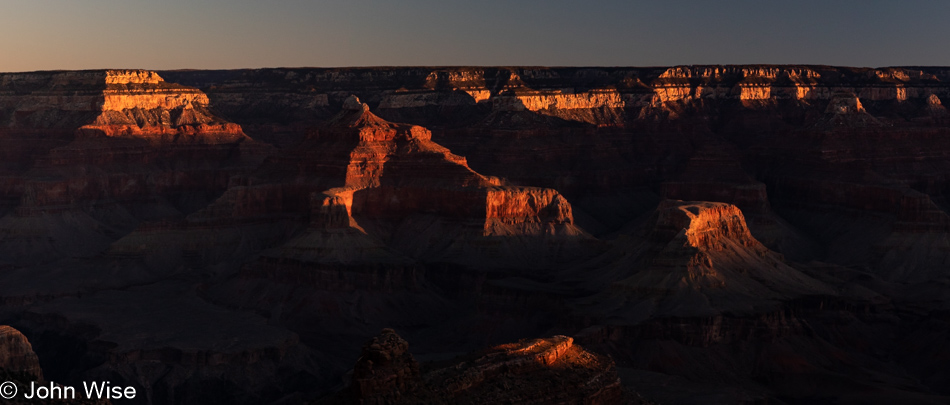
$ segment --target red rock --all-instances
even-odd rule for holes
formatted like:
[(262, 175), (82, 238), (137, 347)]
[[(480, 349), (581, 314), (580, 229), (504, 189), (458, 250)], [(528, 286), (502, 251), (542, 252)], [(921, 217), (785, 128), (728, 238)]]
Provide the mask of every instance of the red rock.
[(43, 373), (36, 355), (33, 351), (32, 346), (25, 336), (17, 330), (9, 326), (4, 325), (0, 325), (0, 370), (15, 375), (24, 375), (28, 378), (38, 381), (43, 381)]
[(625, 400), (614, 364), (609, 358), (591, 353), (574, 344), (572, 338), (564, 336), (529, 340), (497, 346), (461, 357), (446, 365), (419, 366), (408, 351), (408, 344), (390, 329), (386, 330), (365, 345), (355, 368), (351, 385), (343, 393), (317, 403), (399, 404), (418, 403), (446, 404), (511, 402), (522, 404), (606, 404), (639, 403)]
[(620, 247), (628, 256), (608, 267), (621, 269), (625, 274), (598, 295), (584, 301), (584, 313), (609, 313), (633, 323), (652, 317), (692, 317), (715, 316), (724, 312), (749, 314), (780, 306), (783, 301), (806, 296), (835, 296), (835, 290), (788, 265), (783, 257), (765, 247), (751, 235), (741, 211), (733, 205), (721, 203), (664, 200), (644, 232), (645, 242), (630, 241)]
[[(570, 204), (556, 190), (504, 185), (500, 179), (481, 175), (468, 167), (466, 159), (431, 141), (431, 133), (422, 127), (391, 123), (376, 116), (354, 96), (344, 102), (344, 110), (324, 128), (314, 133), (297, 149), (265, 165), (260, 178), (250, 179), (251, 186), (235, 186), (209, 208), (199, 213), (200, 217), (244, 217), (248, 219), (267, 213), (296, 211), (306, 202), (312, 230), (305, 235), (289, 242), (283, 254), (298, 258), (307, 256), (304, 243), (315, 243), (312, 248), (323, 256), (351, 263), (362, 262), (361, 255), (396, 258), (381, 241), (397, 238), (393, 248), (405, 256), (433, 260), (454, 256), (454, 260), (489, 267), (504, 262), (507, 252), (476, 263), (471, 256), (482, 249), (480, 238), (502, 236), (524, 238), (529, 249), (544, 251), (551, 240), (586, 240), (584, 233), (574, 226)], [(447, 233), (459, 234), (459, 242), (447, 248), (429, 241)], [(417, 226), (426, 228), (432, 235), (418, 234), (411, 238), (394, 237)], [(346, 245), (370, 249), (349, 249)], [(350, 252), (342, 256), (333, 252)]]
[[(168, 392), (194, 392), (209, 379), (248, 388), (247, 370), (277, 386), (282, 352), (299, 344), (318, 350), (321, 370), (312, 393), (331, 388), (350, 362), (349, 341), (383, 325), (408, 325), (425, 350), (466, 350), (486, 342), (592, 326), (606, 336), (602, 345), (656, 387), (704, 401), (849, 402), (856, 387), (902, 393), (948, 393), (939, 360), (945, 343), (946, 280), (950, 151), (945, 104), (950, 93), (947, 68), (862, 68), (752, 65), (639, 68), (367, 68), (152, 72), (138, 71), (45, 72), (0, 74), (0, 285), (10, 313), (44, 303), (73, 319), (91, 316), (133, 349), (103, 349), (111, 360), (102, 368)], [(149, 318), (103, 316), (140, 299), (179, 326), (177, 316), (205, 308), (199, 335), (150, 326)], [(246, 353), (213, 350), (181, 351), (221, 328), (227, 318), (234, 335), (263, 339)], [(183, 290), (197, 293), (187, 307), (170, 307), (160, 283), (185, 279)], [(179, 337), (173, 349), (147, 347), (138, 337), (157, 331)], [(518, 371), (539, 359), (497, 349), (484, 365), (503, 357)], [(103, 296), (98, 306), (67, 312), (74, 298)], [(209, 373), (190, 380), (151, 365)], [(282, 386), (257, 402), (267, 402), (292, 390)], [(243, 310), (264, 315), (248, 329)], [(294, 362), (289, 372), (311, 373), (313, 368)], [(302, 343), (275, 337), (298, 332)], [(138, 285), (134, 295), (108, 295)], [(51, 320), (50, 329), (76, 334)], [(554, 400), (529, 390), (529, 399)], [(571, 355), (545, 353), (541, 360)], [(284, 148), (276, 152), (258, 140)]]

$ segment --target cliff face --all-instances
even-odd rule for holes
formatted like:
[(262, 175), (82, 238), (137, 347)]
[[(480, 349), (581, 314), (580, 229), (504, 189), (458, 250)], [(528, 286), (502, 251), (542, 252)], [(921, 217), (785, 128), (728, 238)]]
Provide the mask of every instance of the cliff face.
[[(457, 125), (470, 122), (458, 119), (463, 111), (482, 116), (495, 112), (529, 111), (556, 118), (603, 126), (628, 125), (631, 118), (678, 116), (676, 104), (738, 103), (746, 108), (759, 109), (787, 102), (823, 107), (839, 93), (852, 93), (858, 98), (874, 104), (893, 102), (919, 102), (950, 95), (946, 71), (938, 68), (899, 68), (867, 69), (820, 66), (686, 66), (667, 68), (402, 68), (380, 69), (287, 69), (217, 72), (165, 72), (173, 80), (204, 88), (215, 86), (210, 96), (229, 109), (270, 108), (248, 99), (262, 96), (254, 83), (265, 81), (273, 83), (265, 92), (285, 89), (303, 102), (286, 105), (298, 117), (319, 115), (327, 105), (339, 105), (350, 91), (378, 108), (383, 117), (422, 119), (424, 124), (443, 123), (438, 116), (448, 112)], [(302, 94), (311, 94), (317, 103), (308, 101)]]
[[(754, 65), (590, 68), (501, 67), (285, 69), (156, 72), (129, 70), (0, 74), (0, 314), (30, 339), (49, 379), (67, 383), (101, 377), (142, 388), (152, 403), (303, 403), (338, 390), (364, 339), (386, 326), (400, 329), (421, 359), (444, 359), (489, 346), (455, 363), (414, 363), (402, 339), (389, 332), (368, 345), (351, 379), (362, 399), (397, 403), (425, 391), (447, 402), (573, 403), (580, 392), (599, 403), (615, 403), (618, 374), (627, 393), (638, 392), (663, 403), (864, 402), (872, 386), (881, 401), (947, 402), (946, 348), (950, 170), (950, 69), (930, 67), (866, 68)], [(542, 391), (553, 382), (572, 389)]]
[(59, 130), (71, 132), (80, 127), (79, 135), (90, 137), (98, 133), (108, 136), (141, 136), (165, 132), (170, 135), (177, 130), (189, 132), (227, 133), (231, 136), (240, 135), (240, 128), (217, 119), (206, 112), (210, 100), (200, 90), (165, 82), (156, 72), (108, 70), (103, 71), (3, 74), (0, 78), (0, 104), (6, 113), (2, 124), (6, 132), (54, 131)]
[(246, 137), (239, 126), (213, 115), (208, 109), (209, 98), (200, 90), (166, 82), (153, 71), (110, 71), (50, 72), (2, 75), (0, 103), (8, 114), (0, 126), (0, 138), (6, 139), (7, 151), (18, 156), (10, 160), (0, 193), (5, 201), (6, 215), (0, 222), (0, 249), (13, 261), (43, 261), (68, 256), (92, 256), (105, 250), (110, 239), (129, 231), (140, 221), (178, 217), (197, 208), (226, 187), (230, 177), (254, 167), (268, 151), (268, 147)]
[(111, 137), (141, 139), (162, 143), (193, 144), (238, 143), (246, 138), (239, 126), (216, 117), (208, 109), (210, 99), (200, 90), (166, 82), (157, 73), (145, 71), (105, 71), (103, 81), (105, 85), (101, 95), (97, 94), (91, 104), (96, 115), (94, 120), (80, 127), (77, 132), (77, 139)]
[[(270, 114), (260, 103), (243, 102), (262, 91), (255, 83), (268, 82), (267, 92), (284, 92), (288, 100), (306, 95), (326, 97), (327, 106), (313, 107), (307, 102), (285, 105), (286, 120), (273, 127), (255, 127), (252, 135), (261, 139), (303, 137), (308, 123), (329, 119), (348, 94), (356, 94), (383, 118), (423, 125), (435, 131), (436, 141), (463, 156), (478, 171), (504, 177), (517, 183), (555, 188), (569, 199), (588, 230), (616, 230), (616, 224), (632, 219), (631, 214), (601, 201), (629, 200), (642, 213), (658, 200), (634, 196), (647, 190), (664, 198), (725, 201), (738, 204), (745, 210), (758, 203), (753, 226), (771, 246), (799, 244), (799, 251), (810, 250), (793, 237), (774, 234), (776, 229), (786, 227), (767, 212), (765, 189), (787, 180), (779, 177), (806, 175), (817, 166), (816, 162), (802, 162), (806, 157), (868, 163), (886, 171), (914, 171), (909, 166), (918, 154), (939, 154), (942, 149), (910, 150), (911, 146), (931, 143), (933, 128), (947, 125), (941, 99), (948, 97), (947, 72), (939, 68), (898, 68), (872, 69), (819, 66), (688, 66), (665, 68), (402, 68), (380, 69), (284, 69), (220, 72), (166, 72), (175, 80), (206, 89), (216, 106), (231, 105), (238, 113), (229, 116), (241, 123), (258, 122), (244, 117)], [(869, 156), (868, 144), (842, 135), (855, 128), (874, 133), (881, 150), (892, 150), (885, 159)], [(900, 173), (895, 181), (912, 186), (926, 180)], [(725, 170), (738, 174), (720, 180), (696, 179), (708, 173), (713, 177)], [(939, 165), (942, 158), (935, 155), (926, 163)], [(888, 141), (913, 138), (897, 147)]]
[[(296, 257), (303, 255), (304, 241), (318, 244), (311, 248), (324, 252), (321, 262), (327, 262), (330, 256), (345, 262), (363, 262), (362, 253), (381, 257), (386, 244), (401, 253), (389, 256), (415, 260), (432, 261), (447, 257), (461, 264), (477, 263), (469, 257), (485, 249), (482, 239), (508, 237), (525, 241), (525, 248), (537, 250), (536, 257), (546, 258), (549, 241), (585, 241), (591, 239), (574, 226), (570, 204), (555, 190), (530, 187), (511, 187), (498, 178), (481, 175), (468, 167), (466, 159), (433, 142), (431, 132), (419, 126), (391, 123), (380, 118), (354, 96), (347, 99), (341, 113), (329, 120), (327, 125), (314, 132), (297, 148), (265, 164), (258, 174), (248, 180), (251, 185), (230, 188), (212, 207), (195, 214), (195, 219), (228, 216), (250, 220), (276, 211), (309, 215), (310, 229), (308, 234), (291, 242), (292, 248), (283, 252)], [(489, 267), (495, 261), (507, 263), (504, 251), (479, 261), (478, 266)], [(432, 241), (448, 233), (455, 234), (455, 242), (449, 245)], [(284, 197), (274, 200), (275, 192)], [(415, 238), (400, 237), (415, 233)]]
[(835, 296), (834, 289), (786, 264), (784, 257), (768, 249), (752, 236), (741, 211), (733, 205), (719, 203), (666, 200), (661, 203), (643, 233), (644, 242), (637, 250), (635, 242), (622, 248), (632, 253), (639, 249), (641, 255), (611, 263), (611, 267), (622, 268), (633, 274), (614, 282), (601, 295), (591, 298), (587, 311), (598, 316), (609, 312), (616, 318), (634, 321), (657, 317), (692, 317), (715, 316), (726, 312), (734, 314), (750, 314), (781, 306), (781, 302), (805, 296)]

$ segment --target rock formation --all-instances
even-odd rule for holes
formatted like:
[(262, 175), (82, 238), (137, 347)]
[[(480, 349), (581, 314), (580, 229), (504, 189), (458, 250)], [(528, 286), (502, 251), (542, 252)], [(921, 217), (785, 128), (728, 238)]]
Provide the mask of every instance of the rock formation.
[[(248, 180), (249, 186), (234, 187), (204, 211), (195, 214), (194, 219), (223, 216), (251, 219), (274, 212), (302, 212), (309, 216), (309, 230), (267, 256), (295, 260), (354, 264), (449, 260), (461, 263), (474, 263), (472, 255), (483, 255), (479, 266), (508, 265), (512, 252), (479, 241), (503, 236), (520, 242), (518, 257), (530, 257), (536, 267), (569, 251), (562, 245), (588, 241), (589, 237), (574, 225), (570, 204), (556, 190), (506, 185), (500, 179), (479, 174), (468, 167), (466, 159), (433, 142), (430, 131), (418, 126), (391, 123), (380, 118), (354, 95), (344, 101), (342, 111), (292, 151), (265, 164), (256, 176)], [(454, 241), (433, 243), (444, 234), (455, 234)], [(519, 260), (519, 266), (532, 265)], [(280, 201), (269, 196), (281, 195)]]
[(409, 344), (395, 333), (392, 329), (384, 329), (380, 335), (374, 338), (363, 347), (361, 355), (355, 366), (350, 389), (354, 400), (358, 403), (375, 404), (388, 404), (406, 402), (408, 398), (412, 398), (421, 387), (421, 378), (418, 365), (409, 351)]
[(43, 381), (43, 374), (39, 364), (39, 360), (34, 352), (30, 343), (25, 336), (17, 330), (7, 325), (2, 325), (0, 328), (0, 370), (6, 373), (16, 375), (21, 375), (25, 379), (39, 381)]
[(0, 132), (11, 137), (10, 147), (44, 148), (37, 156), (24, 152), (10, 162), (16, 162), (0, 194), (6, 201), (17, 201), (0, 221), (0, 249), (13, 263), (25, 259), (32, 262), (75, 256), (92, 256), (105, 250), (110, 241), (134, 228), (139, 221), (178, 217), (207, 203), (206, 199), (223, 190), (231, 176), (255, 166), (267, 152), (267, 146), (259, 144), (245, 136), (239, 126), (210, 114), (207, 96), (199, 90), (165, 82), (153, 71), (105, 71), (59, 72), (3, 75), (2, 82), (7, 92), (0, 101), (10, 113)]
[(640, 403), (625, 398), (612, 360), (589, 352), (574, 344), (573, 339), (565, 336), (529, 340), (497, 346), (460, 357), (446, 364), (419, 365), (408, 351), (408, 343), (389, 329), (384, 329), (380, 335), (366, 344), (354, 370), (352, 381), (346, 391), (316, 403), (401, 404), (405, 403), (458, 404), (471, 404), (509, 402), (524, 404), (603, 404)]
[(40, 386), (48, 386), (56, 383), (45, 380), (37, 356), (34, 352), (30, 343), (20, 331), (7, 325), (0, 325), (0, 378), (5, 386), (12, 384), (17, 388), (15, 392), (8, 387), (3, 390), (3, 402), (13, 404), (51, 404), (86, 405), (108, 405), (112, 403), (107, 399), (87, 399), (84, 394), (77, 391), (75, 398), (24, 398), (33, 388), (33, 384)]
[[(945, 107), (950, 95), (950, 69), (938, 67), (857, 68), (822, 66), (741, 65), (589, 68), (497, 67), (313, 68), (159, 72), (118, 70), (0, 73), (0, 315), (30, 338), (46, 379), (66, 383), (99, 378), (140, 387), (151, 403), (306, 403), (354, 384), (364, 397), (386, 402), (426, 397), (434, 402), (575, 402), (577, 392), (612, 402), (617, 375), (625, 391), (663, 403), (947, 402), (948, 276), (950, 225), (950, 120)], [(383, 327), (394, 327), (413, 344), (416, 368), (400, 338), (388, 332), (370, 346), (352, 378), (345, 375), (360, 354), (360, 342)], [(573, 390), (541, 391), (542, 381), (573, 385)]]
[[(833, 289), (787, 265), (782, 256), (771, 251), (753, 238), (747, 227), (742, 213), (735, 206), (721, 203), (668, 201), (662, 201), (658, 208), (654, 227), (649, 236), (653, 256), (650, 263), (629, 277), (614, 284), (612, 293), (623, 295), (633, 300), (646, 298), (653, 301), (656, 308), (653, 316), (712, 316), (724, 312), (737, 314), (761, 311), (770, 302), (779, 302), (805, 295), (834, 295)], [(637, 316), (635, 310), (623, 309), (623, 316)]]

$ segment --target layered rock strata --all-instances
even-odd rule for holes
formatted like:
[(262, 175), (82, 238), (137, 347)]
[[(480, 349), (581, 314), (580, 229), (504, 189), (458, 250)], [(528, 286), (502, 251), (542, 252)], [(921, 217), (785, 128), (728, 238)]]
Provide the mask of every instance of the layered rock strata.
[(593, 299), (597, 304), (592, 313), (614, 313), (613, 317), (635, 323), (653, 317), (702, 317), (719, 315), (723, 313), (752, 314), (774, 308), (786, 301), (806, 296), (834, 296), (834, 289), (788, 265), (783, 257), (765, 247), (751, 235), (741, 211), (732, 204), (665, 200), (660, 204), (648, 230), (644, 233), (645, 243), (640, 246), (641, 254), (614, 265), (620, 268), (626, 264), (630, 275), (614, 283), (600, 296)]
[[(197, 218), (255, 218), (265, 213), (304, 212), (309, 216), (309, 231), (266, 256), (305, 262), (358, 264), (378, 263), (405, 264), (412, 260), (434, 261), (439, 260), (468, 261), (471, 256), (490, 252), (492, 259), (503, 259), (512, 253), (490, 242), (491, 238), (509, 237), (523, 241), (525, 248), (541, 252), (549, 246), (588, 240), (584, 232), (574, 226), (571, 205), (554, 189), (507, 186), (500, 179), (481, 175), (468, 167), (466, 159), (433, 142), (429, 131), (421, 127), (388, 122), (376, 116), (357, 97), (350, 97), (344, 105), (344, 110), (294, 151), (265, 164), (257, 176), (247, 180), (248, 186), (232, 187), (216, 202), (193, 217)], [(456, 234), (455, 241), (440, 241), (441, 235)], [(492, 266), (492, 260), (486, 260), (481, 266)]]
[(43, 375), (38, 358), (34, 352), (30, 343), (24, 335), (19, 331), (7, 325), (2, 325), (0, 328), (0, 370), (15, 375), (20, 375), (28, 379), (39, 381), (43, 381)]
[[(50, 379), (106, 377), (142, 385), (156, 402), (214, 403), (210, 393), (242, 392), (242, 398), (216, 397), (226, 402), (301, 402), (335, 389), (361, 348), (355, 342), (387, 325), (399, 328), (423, 357), (435, 358), (532, 336), (572, 334), (588, 348), (617, 358), (624, 384), (668, 403), (946, 402), (947, 377), (938, 360), (946, 357), (949, 165), (947, 68), (911, 67), (874, 69), (819, 66), (680, 66), (651, 68), (575, 68), (507, 67), (284, 69), (161, 72), (129, 71), (45, 72), (0, 75), (0, 299), (4, 312), (30, 337)], [(466, 363), (474, 382), (498, 358), (528, 380), (550, 368), (521, 369), (523, 356), (492, 353), (480, 364)], [(474, 386), (483, 400), (501, 400), (484, 385), (498, 380), (490, 376)], [(384, 392), (392, 385), (381, 384), (366, 392)]]
[[(1, 88), (6, 89), (0, 102), (10, 114), (7, 121), (0, 125), (0, 138), (7, 132), (31, 148), (48, 145), (34, 154), (19, 153), (16, 173), (4, 178), (0, 193), (11, 209), (0, 221), (0, 249), (16, 262), (22, 258), (32, 261), (74, 256), (90, 256), (103, 251), (109, 242), (132, 230), (140, 221), (178, 218), (202, 206), (228, 185), (230, 177), (254, 167), (268, 152), (268, 147), (255, 142), (243, 134), (240, 126), (217, 117), (210, 112), (208, 97), (197, 89), (166, 82), (154, 71), (109, 71), (49, 72), (3, 75)], [(42, 138), (35, 144), (21, 134)], [(15, 151), (20, 142), (12, 139), (9, 146)]]
[(668, 68), (465, 68), (286, 69), (219, 72), (165, 72), (175, 80), (204, 88), (214, 85), (211, 96), (228, 109), (245, 112), (272, 108), (273, 103), (261, 103), (261, 90), (253, 88), (253, 83), (263, 80), (277, 84), (270, 91), (286, 89), (301, 101), (286, 105), (297, 116), (327, 114), (320, 109), (332, 104), (339, 105), (350, 91), (378, 107), (384, 117), (415, 118), (431, 123), (439, 113), (452, 112), (455, 119), (463, 109), (470, 114), (489, 114), (481, 103), (488, 103), (493, 111), (528, 111), (561, 119), (599, 125), (624, 125), (624, 117), (642, 117), (657, 114), (679, 116), (674, 104), (738, 102), (748, 108), (756, 109), (788, 101), (810, 104), (820, 102), (823, 108), (840, 93), (850, 93), (870, 103), (925, 101), (934, 106), (931, 96), (946, 97), (949, 89), (942, 81), (947, 78), (946, 72), (936, 68), (900, 68), (866, 69), (812, 66), (679, 66)]

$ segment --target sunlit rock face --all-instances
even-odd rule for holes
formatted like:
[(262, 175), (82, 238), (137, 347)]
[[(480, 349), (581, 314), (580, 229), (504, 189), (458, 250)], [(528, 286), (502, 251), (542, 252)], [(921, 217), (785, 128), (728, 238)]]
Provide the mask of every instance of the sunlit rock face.
[[(846, 132), (855, 125), (898, 132), (908, 128), (918, 135), (920, 127), (945, 119), (937, 102), (949, 95), (946, 71), (939, 68), (897, 68), (875, 69), (816, 66), (690, 66), (643, 68), (463, 68), (272, 69), (225, 72), (162, 72), (167, 77), (206, 90), (220, 112), (236, 122), (255, 125), (252, 136), (261, 139), (305, 137), (309, 124), (332, 118), (349, 94), (356, 94), (381, 118), (424, 126), (435, 133), (435, 141), (462, 156), (479, 172), (506, 178), (516, 183), (556, 189), (570, 201), (589, 229), (617, 228), (609, 224), (631, 219), (630, 214), (598, 204), (599, 196), (653, 187), (659, 172), (662, 184), (678, 181), (709, 189), (708, 193), (659, 195), (668, 198), (705, 200), (718, 193), (715, 184), (700, 185), (685, 177), (675, 178), (682, 162), (693, 157), (693, 146), (706, 146), (710, 134), (726, 137), (726, 145), (739, 148), (728, 159), (753, 159), (752, 148), (804, 149), (814, 147), (815, 138), (797, 141), (804, 133)], [(747, 206), (738, 199), (762, 199), (764, 183), (755, 176), (731, 188), (736, 199), (721, 200)], [(278, 115), (270, 96), (264, 100), (259, 82), (267, 82), (266, 94), (283, 94)], [(845, 102), (853, 105), (854, 113), (838, 114), (833, 106)], [(271, 128), (257, 125), (268, 114), (277, 118)], [(326, 97), (327, 104), (314, 105), (308, 97)], [(750, 171), (767, 173), (760, 165)], [(894, 132), (892, 139), (909, 136)], [(763, 238), (771, 245), (776, 238)]]
[[(269, 108), (262, 101), (255, 99), (285, 86), (291, 91), (288, 96), (299, 101), (284, 106), (299, 117), (315, 114), (325, 114), (326, 103), (339, 105), (348, 94), (357, 94), (385, 118), (406, 119), (425, 124), (452, 124), (440, 121), (437, 115), (448, 113), (450, 117), (459, 118), (469, 114), (489, 114), (493, 111), (529, 111), (563, 119), (597, 125), (621, 125), (620, 116), (637, 115), (638, 110), (650, 105), (656, 106), (670, 103), (708, 101), (722, 102), (737, 101), (751, 108), (782, 101), (826, 104), (838, 92), (852, 92), (860, 99), (873, 102), (927, 100), (931, 95), (946, 96), (949, 90), (941, 82), (946, 73), (938, 69), (891, 68), (877, 69), (839, 68), (823, 66), (753, 66), (684, 66), (667, 68), (487, 68), (293, 69), (242, 71), (215, 74), (200, 72), (167, 72), (174, 80), (201, 87), (214, 83), (212, 98), (218, 98), (219, 106), (251, 113)], [(277, 86), (265, 92), (252, 86), (258, 79), (276, 82)], [(315, 103), (302, 96), (306, 92), (323, 101)]]
[(79, 133), (81, 137), (94, 137), (98, 134), (110, 137), (120, 137), (171, 140), (177, 143), (219, 143), (240, 141), (244, 138), (240, 127), (213, 116), (207, 109), (209, 101), (206, 95), (199, 90), (165, 82), (157, 73), (145, 71), (106, 71), (101, 110), (95, 121), (80, 128)]
[(642, 265), (627, 270), (633, 274), (624, 279), (614, 282), (601, 296), (590, 301), (593, 306), (587, 310), (593, 313), (615, 312), (614, 316), (646, 319), (652, 317), (666, 317), (715, 316), (724, 312), (752, 314), (770, 307), (778, 309), (783, 301), (806, 296), (835, 296), (835, 290), (790, 266), (781, 255), (768, 249), (752, 236), (741, 211), (733, 205), (721, 203), (665, 200), (658, 207), (645, 234), (646, 244), (641, 253), (650, 256)]
[[(381, 220), (401, 223), (404, 230), (425, 223), (427, 228), (456, 229), (456, 246), (444, 252), (423, 241), (429, 238), (437, 238), (435, 234), (414, 240), (400, 247), (417, 257), (477, 254), (476, 241), (482, 237), (504, 237), (521, 238), (530, 243), (536, 238), (540, 249), (546, 238), (585, 239), (584, 233), (574, 226), (570, 204), (555, 190), (530, 187), (511, 187), (497, 178), (484, 176), (469, 168), (466, 159), (431, 141), (431, 132), (421, 127), (389, 123), (372, 114), (366, 105), (348, 107), (345, 102), (344, 111), (321, 136), (323, 140), (335, 139), (346, 142), (355, 132), (359, 141), (349, 153), (349, 161), (342, 190), (330, 189), (329, 194), (352, 193), (352, 201), (347, 211), (354, 217), (362, 216), (371, 222)], [(434, 219), (417, 218), (418, 213), (424, 213)]]
[(322, 404), (367, 403), (388, 404), (432, 403), (439, 404), (513, 402), (523, 404), (602, 404), (641, 403), (623, 395), (615, 366), (609, 358), (591, 353), (575, 344), (572, 338), (564, 336), (525, 340), (516, 343), (504, 344), (456, 358), (450, 364), (428, 365), (420, 366), (409, 352), (409, 344), (390, 329), (384, 329), (380, 335), (367, 342), (354, 369), (352, 381), (348, 389), (333, 397), (316, 402)]
[[(5, 122), (7, 130), (75, 130), (77, 126), (88, 126), (87, 130), (112, 128), (110, 135), (132, 131), (134, 126), (146, 132), (162, 127), (175, 128), (188, 126), (195, 127), (212, 124), (224, 124), (222, 120), (213, 118), (206, 110), (209, 103), (207, 96), (200, 90), (166, 82), (156, 72), (133, 70), (107, 70), (103, 71), (15, 73), (3, 74), (0, 78), (0, 87), (7, 91), (0, 98), (0, 105), (11, 111)], [(210, 132), (224, 131), (239, 132), (240, 128), (233, 125), (229, 128), (203, 128)]]
[[(751, 235), (742, 212), (736, 207), (729, 204), (704, 202), (684, 202), (666, 200), (657, 209), (657, 218), (652, 239), (661, 242), (669, 240), (655, 262), (678, 267), (684, 263), (686, 272), (678, 281), (689, 285), (695, 282), (697, 289), (720, 288), (737, 288), (742, 282), (738, 277), (749, 277), (760, 282), (766, 287), (778, 293), (825, 295), (833, 294), (833, 290), (785, 265), (783, 258), (765, 247)], [(728, 299), (735, 299), (744, 294), (755, 294), (752, 286), (743, 288), (745, 292), (733, 291)], [(675, 280), (678, 269), (672, 272), (666, 271), (664, 276)], [(772, 293), (763, 291), (761, 298)], [(640, 285), (649, 285), (653, 283), (636, 283)]]
[(713, 250), (720, 251), (724, 249), (726, 244), (730, 242), (742, 247), (761, 247), (750, 234), (741, 211), (733, 205), (697, 202), (663, 201), (658, 209), (657, 232), (661, 235), (669, 233), (678, 238), (680, 231), (687, 239), (685, 245), (702, 250)]
[[(164, 145), (239, 143), (248, 139), (239, 126), (215, 116), (208, 111), (208, 96), (197, 89), (166, 82), (155, 72), (135, 70), (106, 70), (102, 71), (16, 73), (0, 75), (0, 104), (8, 113), (0, 123), (0, 136), (7, 133), (15, 147), (17, 139), (27, 136), (60, 139), (62, 145), (72, 140), (89, 142), (70, 145), (64, 148), (53, 148), (51, 158), (38, 161), (54, 165), (73, 165), (85, 162), (100, 164), (123, 158), (115, 155), (128, 153), (128, 148), (140, 145), (134, 143), (116, 144), (112, 147), (94, 143), (96, 138), (108, 137), (142, 141)], [(90, 147), (98, 150), (94, 157)], [(144, 150), (132, 153), (147, 154)]]
[(0, 118), (0, 136), (9, 147), (2, 152), (17, 156), (5, 162), (5, 187), (0, 187), (0, 194), (9, 204), (0, 225), (0, 249), (12, 262), (54, 260), (64, 257), (91, 257), (106, 250), (110, 241), (134, 228), (141, 220), (172, 219), (198, 209), (226, 187), (230, 178), (256, 166), (268, 152), (269, 148), (248, 138), (239, 126), (214, 115), (208, 110), (209, 98), (198, 89), (166, 82), (155, 72), (136, 70), (104, 70), (100, 71), (17, 73), (0, 75), (0, 103), (8, 114)]
[[(265, 254), (263, 260), (245, 271), (249, 278), (270, 277), (278, 282), (304, 279), (313, 280), (315, 288), (390, 290), (398, 288), (419, 289), (423, 284), (419, 262), (449, 262), (461, 266), (484, 269), (509, 266), (542, 269), (563, 257), (590, 255), (584, 243), (596, 243), (592, 237), (575, 226), (570, 203), (554, 189), (507, 185), (500, 179), (477, 173), (469, 167), (466, 160), (431, 140), (432, 133), (423, 127), (388, 122), (373, 114), (355, 95), (344, 100), (342, 111), (295, 149), (265, 164), (257, 176), (248, 180), (249, 184), (230, 188), (218, 201), (193, 216), (194, 221), (225, 217), (247, 222), (275, 212), (296, 213), (309, 217), (307, 231)], [(330, 274), (351, 274), (344, 283), (330, 282)], [(369, 270), (381, 264), (389, 267)], [(513, 243), (500, 243), (505, 237)], [(272, 174), (287, 172), (278, 178)]]
[[(614, 403), (619, 386), (659, 403), (780, 403), (947, 402), (947, 271), (950, 231), (950, 120), (945, 107), (950, 91), (950, 69), (934, 67), (858, 68), (819, 66), (742, 65), (584, 68), (502, 67), (312, 68), (157, 72), (126, 70), (0, 74), (0, 313), (29, 339), (44, 367), (44, 378), (70, 383), (99, 377), (140, 387), (156, 403), (309, 403), (352, 383), (364, 397), (398, 403), (426, 391), (449, 403), (578, 403)], [(387, 326), (390, 330), (364, 346), (363, 341)]]

